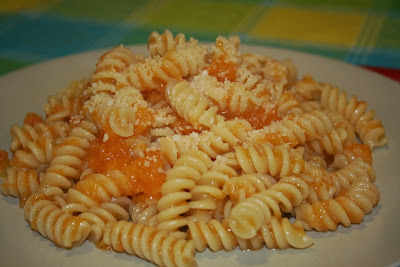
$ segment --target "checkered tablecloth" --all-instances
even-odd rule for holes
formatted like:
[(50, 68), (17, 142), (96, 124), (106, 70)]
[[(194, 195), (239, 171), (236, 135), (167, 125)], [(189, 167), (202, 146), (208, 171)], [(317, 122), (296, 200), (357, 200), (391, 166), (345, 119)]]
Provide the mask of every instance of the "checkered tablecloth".
[(400, 0), (230, 0), (213, 1), (209, 0), (168, 0), (164, 1), (148, 0), (0, 0), (0, 74), (4, 74), (31, 64), (74, 53), (115, 46), (122, 43), (127, 45), (131, 44), (146, 43), (149, 33), (154, 30), (162, 32), (167, 28), (174, 33), (182, 32), (203, 41), (214, 41), (218, 35), (240, 35), (242, 43), (272, 46), (313, 53), (372, 68), (400, 81)]

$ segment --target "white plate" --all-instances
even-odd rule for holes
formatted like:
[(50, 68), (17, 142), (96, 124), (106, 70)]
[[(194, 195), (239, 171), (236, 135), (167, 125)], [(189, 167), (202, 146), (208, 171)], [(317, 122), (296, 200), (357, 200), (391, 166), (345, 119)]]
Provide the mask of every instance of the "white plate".
[[(382, 120), (386, 129), (389, 142), (388, 146), (375, 150), (373, 154), (377, 177), (376, 183), (381, 192), (381, 201), (371, 214), (367, 215), (361, 225), (353, 225), (349, 228), (339, 227), (336, 232), (319, 233), (313, 232), (309, 233), (315, 240), (315, 244), (310, 248), (303, 250), (290, 249), (281, 251), (264, 249), (255, 252), (241, 251), (213, 253), (209, 251), (195, 254), (199, 266), (283, 266), (393, 266), (400, 263), (400, 215), (399, 211), (400, 197), (400, 130), (400, 85), (396, 82), (374, 73), (345, 63), (307, 54), (285, 50), (251, 46), (243, 46), (242, 51), (269, 55), (278, 59), (291, 58), (302, 74), (311, 73), (315, 79), (332, 83), (366, 101), (371, 109), (375, 109), (377, 118)], [(100, 250), (87, 241), (83, 246), (67, 250), (59, 248), (49, 241), (31, 230), (23, 215), (23, 210), (18, 208), (18, 201), (13, 198), (1, 196), (0, 203), (0, 261), (2, 266), (133, 266), (154, 266), (148, 262), (125, 254)], [(61, 58), (35, 65), (0, 77), (0, 145), (0, 149), (8, 149), (10, 140), (9, 127), (13, 124), (20, 124), (28, 111), (42, 113), (42, 107), (48, 96), (67, 85), (69, 81), (85, 77), (93, 71), (98, 58), (104, 51), (95, 51)], [(131, 47), (135, 53), (146, 53), (145, 45)]]

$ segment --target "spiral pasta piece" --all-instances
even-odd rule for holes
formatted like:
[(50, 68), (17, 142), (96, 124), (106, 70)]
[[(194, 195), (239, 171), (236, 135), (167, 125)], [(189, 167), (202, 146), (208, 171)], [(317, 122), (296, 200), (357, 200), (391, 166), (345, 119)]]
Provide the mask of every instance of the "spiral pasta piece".
[(232, 251), (238, 244), (237, 238), (230, 229), (228, 224), (224, 220), (222, 223), (214, 219), (213, 219), (206, 223), (202, 221), (194, 222), (188, 222), (189, 234), (189, 238), (194, 241), (195, 247), (197, 251), (204, 251), (208, 247), (213, 251), (219, 251), (223, 249), (228, 251)]
[(53, 186), (68, 190), (72, 185), (70, 179), (78, 179), (80, 175), (80, 171), (83, 165), (83, 161), (86, 155), (86, 151), (95, 138), (98, 131), (97, 127), (92, 123), (88, 121), (82, 121), (79, 126), (71, 130), (68, 137), (64, 139), (64, 141), (56, 147), (56, 151), (48, 169), (47, 169), (42, 181), (41, 182), (41, 187), (44, 188)]
[(206, 172), (202, 174), (199, 180), (194, 188), (190, 192), (192, 195), (191, 201), (188, 204), (190, 208), (189, 212), (187, 213), (189, 221), (190, 219), (195, 221), (200, 220), (208, 221), (212, 217), (212, 213), (217, 207), (217, 203), (225, 198), (226, 195), (222, 189), (225, 183), (232, 177), (236, 176), (237, 172), (229, 166), (225, 165), (217, 165), (212, 167)]
[(159, 58), (146, 59), (144, 62), (139, 62), (131, 65), (126, 72), (126, 77), (128, 84), (142, 91), (158, 89), (172, 80), (180, 80), (189, 76), (193, 76), (205, 67), (205, 58), (206, 49), (201, 46), (196, 46), (194, 47), (188, 47), (179, 51), (175, 50), (168, 51), (163, 57)]
[(301, 102), (300, 109), (304, 112), (310, 112), (314, 110), (322, 110), (322, 108), (321, 104), (317, 101), (313, 100), (314, 101), (309, 101)]
[(157, 205), (159, 212), (157, 217), (158, 223), (157, 228), (161, 230), (173, 231), (181, 227), (186, 225), (188, 220), (181, 216), (190, 209), (188, 202), (186, 202), (192, 198), (191, 190), (196, 187), (196, 183), (200, 180), (202, 174), (206, 172), (212, 163), (211, 159), (203, 152), (196, 150), (186, 153), (176, 161), (172, 169), (167, 172), (166, 180), (161, 189), (162, 196)]
[(121, 196), (129, 195), (132, 186), (129, 182), (129, 178), (128, 178), (119, 171), (114, 171), (111, 176), (106, 176), (102, 174), (98, 173), (90, 174), (86, 176), (76, 184), (74, 188), (70, 188), (68, 191), (67, 200), (68, 203), (77, 203), (82, 204), (88, 207), (94, 207), (99, 205), (100, 203), (109, 201), (113, 198), (117, 198)]
[(272, 96), (275, 101), (279, 99), (286, 90), (288, 88), (293, 84), (296, 78), (297, 74), (297, 70), (296, 68), (289, 59), (283, 61), (279, 61), (270, 57), (266, 57), (264, 65), (261, 69), (262, 76), (268, 81), (272, 82), (270, 87), (270, 91), (272, 91)]
[(47, 137), (53, 140), (56, 140), (60, 138), (65, 138), (69, 131), (69, 127), (62, 123), (47, 124), (40, 122), (33, 125), (33, 126), (29, 124), (25, 124), (21, 127), (15, 126), (11, 127), (10, 134), (11, 132), (12, 139), (10, 148), (12, 152), (16, 151), (23, 148), (27, 148), (28, 142), (33, 142), (37, 141), (41, 137)]
[(266, 66), (265, 65), (269, 58), (267, 55), (256, 54), (248, 53), (242, 53), (240, 56), (240, 58), (242, 62), (251, 72), (251, 73), (258, 74), (262, 74), (261, 69)]
[(39, 179), (37, 174), (34, 169), (18, 169), (14, 167), (10, 167), (7, 171), (7, 178), (1, 185), (1, 193), (6, 196), (10, 196), (19, 197), (21, 200), (21, 204), (23, 205), (26, 199), (32, 194), (36, 193), (39, 188)]
[(262, 226), (257, 235), (251, 239), (253, 246), (258, 247), (257, 243), (263, 243), (267, 248), (274, 249), (285, 249), (290, 247), (302, 249), (311, 246), (314, 242), (312, 238), (306, 235), (303, 227), (301, 223), (297, 222), (291, 224), (288, 218), (280, 218), (272, 217), (270, 222), (267, 224)]
[(385, 130), (380, 120), (374, 119), (376, 113), (372, 110), (367, 112), (367, 104), (363, 101), (359, 101), (357, 97), (353, 96), (347, 102), (347, 93), (329, 85), (327, 85), (322, 88), (321, 95), (321, 105), (326, 109), (330, 111), (336, 111), (344, 115), (347, 120), (353, 125), (357, 134), (360, 138), (362, 142), (368, 144), (371, 148), (376, 147), (383, 146), (387, 143), (387, 139), (385, 135)]
[(61, 211), (67, 213), (77, 216), (90, 224), (90, 231), (88, 237), (89, 240), (95, 243), (99, 242), (102, 237), (104, 232), (105, 226), (108, 222), (115, 222), (121, 220), (129, 221), (129, 212), (119, 205), (119, 204), (111, 202), (104, 202), (99, 206), (90, 208), (84, 205), (77, 203), (66, 203), (61, 206)]
[(279, 175), (279, 177), (282, 177), (293, 174), (297, 174), (304, 170), (304, 161), (301, 154), (291, 148), (284, 145), (280, 145), (273, 147), (268, 144), (257, 145), (257, 144), (247, 144), (235, 147), (237, 160), (245, 173), (252, 173), (269, 174), (273, 176)]
[(220, 137), (216, 135), (212, 132), (207, 131), (203, 131), (201, 134), (197, 134), (192, 136), (187, 136), (173, 135), (168, 137), (164, 137), (159, 139), (161, 151), (166, 155), (170, 163), (174, 164), (178, 158), (188, 151), (195, 148), (207, 154), (210, 158), (215, 159), (219, 155), (229, 151), (229, 145), (223, 141)]
[(217, 84), (214, 86), (207, 86), (203, 89), (206, 96), (215, 101), (218, 106), (220, 111), (228, 111), (234, 114), (238, 114), (250, 111), (256, 107), (261, 105), (262, 100), (254, 95), (251, 91), (246, 90), (245, 86), (243, 84), (235, 82), (225, 83), (221, 85)]
[(277, 102), (277, 113), (279, 117), (284, 117), (289, 114), (292, 113), (301, 113), (301, 103), (297, 100), (292, 92), (288, 91), (282, 94), (282, 95)]
[(358, 159), (351, 162), (346, 166), (336, 171), (332, 172), (322, 171), (324, 172), (323, 176), (324, 178), (316, 181), (311, 184), (310, 188), (313, 189), (307, 201), (311, 203), (317, 200), (326, 200), (331, 198), (336, 197), (344, 190), (348, 190), (353, 182), (359, 179), (362, 179), (372, 183), (376, 178), (376, 174), (374, 170), (371, 165), (365, 162), (361, 159)]
[(330, 132), (324, 135), (317, 139), (307, 142), (307, 146), (310, 150), (319, 154), (323, 154), (325, 152), (331, 155), (336, 154), (342, 154), (344, 151), (344, 144), (347, 137), (347, 131), (343, 128), (337, 128), (339, 129), (334, 129)]
[(356, 143), (357, 141), (356, 133), (354, 127), (350, 122), (350, 121), (345, 118), (345, 116), (338, 112), (329, 112), (328, 115), (334, 125), (335, 129), (337, 129), (342, 128), (346, 130), (347, 134), (346, 141), (345, 139), (344, 144), (352, 143)]
[(217, 156), (214, 162), (216, 162), (213, 164), (218, 164), (220, 163), (228, 166), (233, 168), (234, 169), (238, 172), (242, 169), (241, 168), (236, 156), (236, 152), (235, 151), (231, 151)]
[(209, 127), (215, 122), (218, 110), (218, 108), (214, 106), (211, 106), (209, 102), (206, 97), (195, 93), (195, 91), (186, 80), (181, 82), (168, 84), (166, 90), (166, 98), (168, 102), (177, 112), (177, 113), (193, 126), (197, 129), (202, 129), (203, 126)]
[(54, 149), (53, 142), (50, 138), (46, 137), (41, 137), (34, 142), (32, 141), (28, 141), (25, 149), (21, 149), (16, 151), (14, 155), (14, 159), (13, 160), (23, 164), (27, 167), (32, 168), (38, 168), (40, 165), (47, 164), (52, 160), (53, 156)]
[(80, 81), (72, 81), (67, 88), (65, 88), (55, 95), (49, 97), (47, 102), (43, 107), (46, 114), (46, 118), (45, 122), (48, 123), (69, 122), (73, 116), (79, 114), (80, 109), (82, 105), (82, 102), (80, 97), (83, 91), (87, 86), (87, 79), (83, 79)]
[(365, 214), (369, 214), (378, 203), (380, 198), (380, 193), (376, 186), (370, 182), (363, 180), (357, 180), (359, 181), (354, 181), (350, 188), (341, 192), (337, 198), (321, 201), (317, 201), (310, 204), (305, 202), (295, 208), (296, 218), (299, 220), (303, 221), (309, 226), (317, 231), (334, 231), (339, 223), (348, 228), (351, 224), (360, 223), (363, 219)]
[(102, 241), (105, 245), (110, 246), (116, 251), (121, 252), (125, 252), (131, 255), (135, 255), (161, 266), (195, 266), (194, 255), (195, 248), (193, 242), (178, 238), (165, 231), (158, 230), (152, 227), (124, 221), (120, 221), (118, 222), (111, 222), (106, 225)]
[(293, 147), (297, 145), (304, 145), (307, 141), (311, 141), (332, 131), (333, 125), (331, 121), (327, 115), (323, 112), (318, 110), (313, 110), (313, 111), (305, 113), (298, 114), (292, 113), (288, 115), (281, 120), (272, 125), (267, 130), (265, 136), (267, 140), (271, 137), (273, 138), (274, 144), (282, 144), (289, 143)]
[(84, 92), (85, 99), (87, 99), (94, 94), (103, 93), (113, 94), (117, 90), (127, 85), (126, 77), (123, 73), (130, 65), (135, 63), (137, 59), (130, 50), (121, 45), (116, 47), (103, 55), (102, 56), (97, 63), (95, 72), (91, 75), (90, 82), (87, 88)]
[(218, 116), (217, 123), (213, 125), (210, 129), (210, 131), (220, 138), (225, 142), (229, 144), (231, 148), (240, 145), (249, 141), (249, 136), (247, 132), (252, 131), (252, 127), (248, 121), (243, 119), (238, 119), (236, 118), (232, 120), (226, 121)]
[(89, 223), (82, 219), (69, 213), (62, 212), (55, 202), (50, 198), (41, 193), (30, 195), (25, 204), (24, 209), (25, 218), (30, 224), (32, 229), (38, 232), (43, 236), (54, 242), (58, 246), (65, 248), (70, 248), (74, 246), (78, 246), (86, 240), (90, 232), (90, 227)]
[[(241, 202), (255, 193), (259, 193), (266, 189), (270, 189), (273, 184), (277, 183), (276, 179), (269, 175), (251, 174), (244, 174), (244, 175), (233, 177), (228, 181), (224, 184), (223, 191), (229, 196), (231, 201), (235, 204), (237, 204)], [(300, 178), (292, 176), (288, 176), (278, 180), (281, 182), (291, 183), (301, 190), (303, 197), (304, 198), (309, 195), (309, 187), (307, 183)], [(226, 214), (226, 212), (223, 213)]]
[(201, 221), (188, 223), (189, 233), (189, 238), (193, 240), (197, 251), (204, 251), (207, 246), (213, 251), (219, 251), (223, 249), (227, 251), (231, 251), (238, 246), (243, 250), (250, 249), (257, 250), (265, 246), (271, 249), (285, 249), (289, 247), (300, 248), (305, 248), (311, 246), (313, 242), (312, 238), (308, 237), (305, 233), (301, 223), (297, 222), (291, 224), (287, 218), (280, 218), (272, 217), (270, 222), (262, 226), (255, 236), (250, 239), (242, 239), (234, 234), (230, 228), (226, 220), (220, 222), (214, 219), (206, 223)]
[(295, 207), (301, 204), (306, 197), (296, 186), (291, 183), (283, 182), (279, 182), (271, 186), (271, 188), (263, 190), (262, 192), (254, 194), (236, 205), (232, 209), (229, 218), (229, 224), (233, 232), (238, 236), (244, 239), (251, 238), (255, 236), (261, 225), (270, 221), (272, 216), (278, 217), (278, 218), (282, 216), (282, 212), (290, 212)]
[(80, 103), (79, 98), (75, 98), (70, 100), (71, 103), (69, 103), (57, 106), (57, 105), (51, 110), (50, 110), (46, 120), (47, 123), (66, 122), (68, 122), (71, 118), (73, 114), (72, 112), (74, 111), (78, 111)]
[(307, 74), (303, 76), (301, 80), (296, 81), (293, 85), (292, 89), (295, 93), (296, 97), (299, 101), (304, 102), (313, 101), (319, 99), (321, 94), (320, 91), (323, 84), (318, 82), (314, 80), (310, 74)]
[(168, 30), (165, 30), (163, 34), (159, 34), (158, 32), (154, 31), (151, 33), (148, 39), (147, 46), (149, 52), (151, 57), (158, 56), (164, 56), (168, 51), (178, 49), (187, 45), (194, 46), (198, 44), (198, 41), (192, 38), (191, 38), (189, 42), (186, 42), (184, 34), (180, 33), (174, 37), (172, 33)]
[(134, 131), (136, 115), (133, 107), (119, 107), (111, 105), (112, 106), (106, 106), (96, 111), (96, 117), (100, 122), (103, 128), (109, 128), (114, 133), (119, 136), (124, 137), (129, 137), (133, 135)]

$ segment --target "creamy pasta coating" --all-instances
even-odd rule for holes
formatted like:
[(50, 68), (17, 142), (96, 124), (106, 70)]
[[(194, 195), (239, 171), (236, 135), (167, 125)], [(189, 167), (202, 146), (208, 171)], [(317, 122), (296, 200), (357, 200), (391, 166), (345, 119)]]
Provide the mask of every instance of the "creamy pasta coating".
[(208, 47), (181, 33), (175, 36), (168, 30), (161, 34), (153, 31), (148, 40), (149, 56), (139, 55), (121, 45), (101, 56), (92, 75), (86, 79), (75, 81), (50, 98), (44, 107), (45, 117), (32, 113), (26, 115), (23, 125), (11, 127), (10, 161), (5, 150), (0, 153), (0, 171), (5, 177), (1, 185), (3, 195), (18, 197), (26, 219), (33, 229), (62, 248), (73, 248), (88, 240), (100, 247), (135, 255), (160, 266), (195, 266), (194, 253), (208, 249), (214, 250), (307, 248), (315, 243), (305, 231), (335, 231), (339, 224), (348, 227), (363, 220), (379, 202), (380, 194), (374, 183), (376, 176), (372, 164), (372, 150), (387, 143), (384, 127), (366, 103), (330, 84), (314, 80), (310, 74), (298, 79), (296, 68), (290, 60), (280, 61), (268, 55), (240, 53), (240, 40), (236, 35), (228, 38), (220, 36), (212, 46)]

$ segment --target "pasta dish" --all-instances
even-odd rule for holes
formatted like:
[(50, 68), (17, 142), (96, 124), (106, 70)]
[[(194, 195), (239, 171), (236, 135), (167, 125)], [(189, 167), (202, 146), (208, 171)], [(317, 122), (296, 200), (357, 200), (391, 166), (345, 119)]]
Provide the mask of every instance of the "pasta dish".
[(89, 241), (101, 248), (135, 255), (160, 266), (195, 266), (194, 253), (209, 249), (213, 251), (307, 248), (315, 243), (306, 231), (335, 231), (339, 225), (347, 227), (361, 222), (379, 202), (380, 194), (375, 184), (376, 175), (372, 165), (372, 150), (387, 144), (384, 127), (365, 102), (328, 83), (317, 81), (309, 74), (298, 79), (296, 66), (289, 60), (275, 60), (272, 55), (240, 53), (240, 39), (236, 36), (218, 37), (213, 45), (207, 46), (181, 33), (174, 35), (167, 30), (161, 34), (153, 31), (148, 40), (148, 55), (140, 55), (121, 45), (103, 54), (89, 77), (72, 83), (49, 98), (44, 107), (44, 116), (34, 113), (27, 113), (22, 126), (11, 126), (10, 161), (6, 151), (0, 151), (0, 173), (4, 178), (1, 184), (2, 195), (18, 197), (26, 220), (34, 230), (60, 247), (69, 249)]

